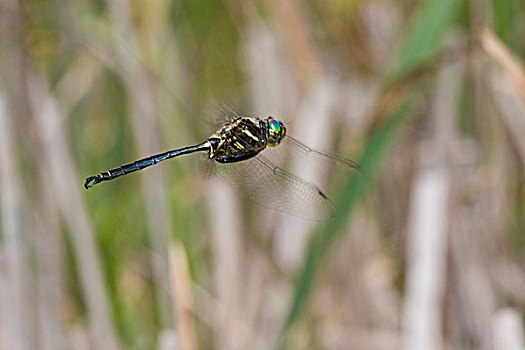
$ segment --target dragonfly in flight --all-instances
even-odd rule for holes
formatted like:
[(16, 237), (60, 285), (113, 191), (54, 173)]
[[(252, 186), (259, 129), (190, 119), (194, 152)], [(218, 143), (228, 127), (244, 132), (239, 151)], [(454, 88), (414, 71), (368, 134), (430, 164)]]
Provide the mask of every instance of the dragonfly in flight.
[(245, 188), (249, 197), (257, 204), (311, 221), (332, 221), (335, 217), (335, 208), (331, 201), (318, 187), (287, 171), (275, 164), (271, 159), (269, 150), (277, 148), (290, 150), (290, 157), (304, 157), (309, 162), (323, 166), (336, 165), (345, 168), (359, 170), (359, 165), (355, 162), (335, 154), (313, 150), (288, 135), (284, 124), (270, 116), (264, 119), (244, 116), (238, 113), (232, 113), (216, 132), (202, 143), (154, 155), (87, 178), (83, 186), (87, 189), (101, 182), (111, 180), (156, 164), (162, 161), (182, 155), (197, 152), (206, 152), (206, 165), (222, 180), (230, 186)]

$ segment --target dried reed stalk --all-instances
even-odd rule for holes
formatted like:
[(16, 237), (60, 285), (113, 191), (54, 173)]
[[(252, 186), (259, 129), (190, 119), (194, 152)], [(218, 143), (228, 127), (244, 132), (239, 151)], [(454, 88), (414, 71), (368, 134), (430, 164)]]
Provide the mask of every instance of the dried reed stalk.
[[(62, 257), (64, 250), (61, 232), (59, 224), (59, 217), (58, 204), (50, 187), (42, 186), (40, 198), (34, 201), (32, 210), (34, 218), (34, 241), (36, 262), (35, 273), (38, 285), (38, 326), (40, 349), (45, 350), (52, 350), (64, 348), (65, 336), (65, 328), (60, 319), (60, 308), (62, 299), (64, 295), (64, 283), (62, 275), (63, 268)], [(43, 164), (39, 164), (39, 169), (47, 169)]]
[(430, 139), (424, 142), (419, 150), (419, 169), (415, 181), (409, 218), (409, 226), (406, 291), (403, 315), (403, 324), (402, 347), (406, 349), (439, 349), (443, 347), (442, 321), (443, 313), (442, 300), (445, 294), (447, 255), (447, 234), (449, 222), (448, 207), (449, 207), (450, 177), (447, 165), (447, 146), (455, 135), (453, 119), (455, 114), (454, 99), (460, 86), (463, 67), (456, 65), (443, 65), (439, 71), (432, 116), (430, 123)]
[(272, 18), (283, 40), (285, 49), (286, 49), (290, 58), (291, 64), (302, 87), (306, 89), (316, 85), (317, 79), (323, 78), (323, 69), (316, 49), (310, 34), (310, 29), (306, 24), (301, 12), (301, 8), (296, 5), (294, 1), (286, 0), (266, 0), (267, 5), (271, 12)]
[(497, 63), (506, 72), (507, 76), (512, 82), (521, 98), (525, 101), (525, 69), (520, 59), (510, 51), (508, 47), (503, 44), (490, 29), (484, 27), (478, 31), (479, 37), (481, 44), (487, 55)]
[(95, 243), (93, 237), (93, 233), (81, 195), (81, 187), (78, 181), (79, 177), (73, 165), (74, 161), (68, 147), (62, 125), (63, 118), (61, 117), (57, 103), (43, 82), (28, 75), (28, 86), (31, 108), (34, 112), (36, 126), (43, 146), (44, 162), (48, 182), (43, 185), (53, 187), (58, 204), (70, 230), (72, 242), (78, 263), (83, 294), (87, 305), (92, 342), (97, 349), (117, 349), (117, 343), (112, 325), (110, 308), (104, 279)]
[(249, 341), (247, 348), (255, 350), (271, 349), (270, 342), (266, 338), (261, 336), (251, 325), (249, 320), (245, 319), (243, 313), (235, 317), (232, 317), (227, 307), (223, 302), (207, 292), (204, 288), (194, 283), (193, 287), (196, 303), (194, 312), (199, 318), (199, 320), (211, 327), (213, 329), (218, 329), (217, 324), (224, 323), (235, 323), (235, 328), (240, 332), (236, 335)]
[(442, 310), (440, 302), (444, 292), (445, 276), (447, 212), (447, 196), (448, 188), (446, 172), (441, 169), (426, 169), (420, 171), (416, 179), (411, 209), (410, 241), (407, 260), (408, 270), (404, 311), (403, 330), (403, 349), (440, 349), (442, 344), (441, 324)]
[[(242, 221), (239, 201), (234, 192), (216, 179), (207, 183), (207, 195), (210, 217), (211, 246), (213, 254), (213, 282), (217, 297), (227, 308), (232, 318), (238, 318), (243, 309), (241, 296), (243, 295), (245, 285), (241, 281), (244, 274), (242, 248)], [(237, 322), (220, 322), (215, 325), (215, 343), (218, 349), (230, 349), (245, 348), (244, 341), (237, 328)]]
[(174, 300), (172, 304), (174, 305), (173, 312), (174, 319), (176, 320), (178, 345), (177, 348), (183, 350), (193, 350), (197, 349), (197, 340), (193, 318), (191, 311), (193, 307), (193, 298), (191, 286), (192, 285), (189, 270), (186, 254), (183, 245), (173, 242), (169, 252), (169, 258), (171, 274), (171, 280)]
[(493, 329), (492, 327), (494, 342), (494, 349), (517, 350), (525, 350), (524, 324), (523, 323), (523, 313), (513, 308), (505, 308), (497, 311), (493, 318)]
[[(131, 118), (135, 140), (139, 152), (144, 155), (158, 153), (161, 148), (158, 109), (153, 82), (134, 56), (130, 52), (129, 47), (135, 53), (138, 48), (138, 40), (136, 32), (134, 31), (127, 1), (123, 0), (107, 1), (114, 28), (116, 59), (125, 88), (127, 94), (128, 108)], [(170, 235), (173, 230), (168, 210), (167, 188), (162, 165), (148, 170), (148, 175), (141, 177), (141, 186), (143, 197), (145, 202), (148, 226), (153, 253), (152, 263), (157, 294), (158, 310), (161, 317), (161, 323), (165, 327), (170, 325), (170, 301), (167, 293), (170, 289), (168, 263), (168, 244)]]
[(6, 349), (29, 349), (34, 345), (32, 337), (31, 320), (36, 316), (32, 311), (28, 292), (30, 287), (28, 278), (30, 269), (27, 264), (29, 255), (27, 224), (23, 206), (23, 192), (17, 165), (15, 160), (14, 130), (4, 97), (0, 91), (0, 200), (2, 239), (1, 251), (5, 258), (5, 266), (0, 273), (4, 275), (2, 288), (6, 290), (1, 302), (2, 316), (0, 325), (5, 333), (2, 341)]

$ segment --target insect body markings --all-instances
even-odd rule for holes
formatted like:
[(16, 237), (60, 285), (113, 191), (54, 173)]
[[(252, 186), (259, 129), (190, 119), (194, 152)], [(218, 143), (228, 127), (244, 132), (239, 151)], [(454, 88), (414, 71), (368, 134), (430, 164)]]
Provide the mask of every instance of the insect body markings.
[[(268, 146), (276, 146), (284, 136), (284, 126), (270, 117), (264, 120), (258, 118), (244, 117), (238, 117), (227, 123), (215, 134), (210, 137), (209, 139), (212, 146), (209, 153), (209, 158), (214, 159), (220, 163), (232, 163), (248, 159), (256, 155)], [(283, 130), (282, 134), (277, 139), (275, 135), (275, 127), (271, 126), (276, 123), (283, 127), (278, 130)]]
[(235, 187), (244, 187), (249, 197), (255, 202), (267, 208), (278, 210), (309, 220), (320, 221), (332, 220), (335, 216), (335, 208), (326, 195), (316, 186), (278, 166), (282, 160), (281, 156), (289, 151), (290, 156), (301, 159), (314, 165), (335, 165), (345, 168), (359, 169), (359, 165), (351, 160), (332, 154), (313, 150), (287, 135), (284, 124), (270, 116), (264, 119), (238, 115), (224, 122), (219, 129), (202, 143), (154, 155), (87, 178), (84, 184), (84, 188), (89, 188), (101, 182), (109, 180), (140, 170), (168, 159), (196, 152), (206, 152), (205, 169), (209, 169), (226, 183)]

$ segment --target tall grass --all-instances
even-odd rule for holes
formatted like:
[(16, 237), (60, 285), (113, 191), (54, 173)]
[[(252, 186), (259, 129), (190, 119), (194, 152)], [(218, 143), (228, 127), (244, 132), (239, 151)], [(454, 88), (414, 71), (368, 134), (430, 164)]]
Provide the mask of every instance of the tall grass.
[[(9, 349), (245, 349), (392, 349), (422, 345), (457, 349), (525, 347), (523, 343), (524, 270), (523, 265), (525, 124), (524, 5), (516, 0), (468, 1), (440, 0), (408, 1), (355, 0), (165, 1), (12, 1), (0, 2), (0, 225), (0, 349)], [(338, 211), (335, 222), (311, 223), (253, 205), (245, 194), (199, 177), (199, 156), (189, 155), (84, 191), (82, 184), (85, 177), (158, 152), (201, 142), (210, 132), (209, 122), (219, 118), (217, 102), (229, 100), (261, 117), (272, 115), (286, 123), (288, 133), (311, 147), (338, 153), (361, 163), (361, 172), (332, 178), (329, 174), (310, 174), (305, 164), (284, 164), (325, 190)], [(430, 208), (423, 179), (436, 174), (446, 181), (446, 210), (435, 208), (444, 230), (428, 230), (421, 211)], [(422, 258), (426, 232), (439, 235), (446, 247)], [(442, 279), (422, 275), (420, 271), (444, 271)], [(416, 322), (424, 311), (429, 317), (423, 322)]]

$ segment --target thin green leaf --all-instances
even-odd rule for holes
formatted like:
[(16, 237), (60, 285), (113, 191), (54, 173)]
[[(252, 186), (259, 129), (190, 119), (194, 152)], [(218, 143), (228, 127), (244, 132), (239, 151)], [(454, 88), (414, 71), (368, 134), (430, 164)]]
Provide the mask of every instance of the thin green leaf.
[(345, 232), (341, 229), (345, 227), (357, 205), (366, 194), (375, 175), (378, 171), (382, 159), (388, 150), (392, 140), (401, 126), (406, 114), (407, 106), (405, 105), (392, 113), (381, 127), (370, 137), (361, 160), (361, 171), (359, 175), (347, 179), (342, 185), (338, 196), (335, 200), (335, 204), (338, 209), (338, 215), (336, 220), (319, 226), (310, 243), (304, 267), (296, 285), (296, 290), (291, 307), (280, 335), (278, 348), (283, 346), (284, 338), (289, 328), (304, 308), (312, 287), (315, 275), (330, 246)]
[[(290, 327), (304, 308), (312, 287), (315, 275), (330, 246), (343, 232), (342, 228), (346, 225), (352, 213), (362, 197), (366, 194), (370, 184), (380, 165), (382, 157), (388, 151), (388, 147), (397, 130), (399, 129), (406, 114), (407, 104), (395, 111), (368, 141), (361, 163), (362, 167), (361, 175), (343, 184), (341, 193), (335, 202), (338, 212), (338, 218), (334, 222), (321, 225), (311, 240), (304, 267), (296, 284), (296, 291), (287, 317), (281, 331), (277, 347), (281, 348), (284, 344), (284, 339)], [(394, 59), (386, 79), (388, 83), (396, 81), (418, 68), (436, 53), (439, 49), (460, 2), (456, 0), (428, 0), (420, 9), (406, 35), (398, 55)]]
[(512, 0), (492, 0), (492, 4), (494, 24), (494, 30), (495, 32), (505, 44), (509, 44), (513, 23)]
[(455, 15), (458, 7), (461, 1), (455, 0), (427, 0), (420, 9), (415, 18), (412, 24), (405, 35), (399, 53), (393, 61), (387, 76), (387, 81), (392, 82), (396, 81), (419, 67), (434, 55), (439, 49), (443, 39), (449, 28), (449, 26)]

